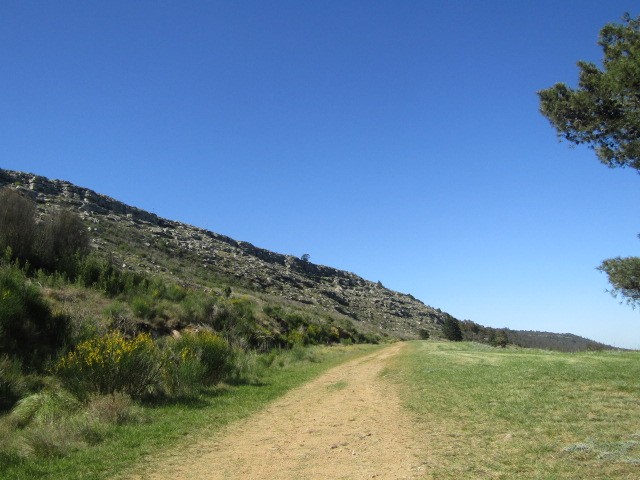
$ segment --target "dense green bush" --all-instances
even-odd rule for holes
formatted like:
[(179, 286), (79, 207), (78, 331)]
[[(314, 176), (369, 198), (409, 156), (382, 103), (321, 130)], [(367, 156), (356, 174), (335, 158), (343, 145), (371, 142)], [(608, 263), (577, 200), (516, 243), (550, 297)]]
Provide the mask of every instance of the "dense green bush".
[(454, 318), (450, 316), (447, 316), (442, 327), (443, 336), (447, 339), (451, 341), (462, 341), (463, 337), (459, 322)]
[(70, 329), (68, 320), (65, 316), (52, 314), (48, 305), (41, 296), (39, 289), (30, 283), (19, 269), (9, 266), (0, 266), (0, 354), (4, 354), (20, 359), (26, 368), (39, 368), (67, 342)]
[(159, 302), (156, 300), (147, 296), (135, 296), (131, 301), (131, 307), (133, 312), (137, 317), (145, 319), (150, 319), (154, 318), (158, 314), (159, 306)]
[(189, 395), (199, 390), (203, 385), (203, 380), (205, 376), (205, 367), (199, 357), (187, 348), (181, 348), (173, 342), (169, 341), (165, 351), (165, 362), (163, 370), (163, 383), (166, 393), (170, 396), (180, 396)]
[(237, 361), (246, 353), (233, 349), (223, 337), (207, 330), (195, 332), (184, 332), (178, 337), (165, 339), (162, 344), (164, 352), (164, 381), (167, 392), (172, 395), (179, 395), (190, 394), (203, 386), (216, 384), (220, 381), (241, 376), (246, 368), (246, 362)]
[(23, 262), (33, 260), (33, 245), (36, 234), (35, 211), (35, 203), (29, 199), (10, 189), (5, 188), (0, 191), (0, 251), (4, 252), (8, 248), (10, 248), (13, 256)]
[(33, 200), (11, 189), (5, 188), (0, 191), (0, 252), (10, 251), (12, 257), (29, 268), (41, 268), (51, 272), (58, 272), (72, 279), (76, 277), (81, 260), (89, 252), (89, 238), (87, 230), (79, 216), (69, 210), (60, 210), (46, 215), (40, 222), (36, 222), (36, 206)]
[(197, 358), (203, 366), (203, 374), (202, 381), (207, 384), (214, 384), (224, 379), (231, 371), (233, 364), (233, 350), (227, 341), (219, 335), (206, 330), (197, 332), (187, 332), (176, 339), (174, 348), (178, 349), (183, 357), (192, 358)]
[(74, 213), (67, 210), (61, 210), (45, 217), (39, 227), (36, 237), (35, 248), (37, 265), (50, 271), (64, 272), (71, 279), (76, 278), (81, 264), (81, 260), (89, 251), (89, 237), (86, 228), (80, 218)]
[(84, 287), (97, 289), (112, 298), (122, 294), (133, 294), (141, 292), (146, 293), (148, 290), (150, 282), (144, 275), (135, 272), (123, 270), (117, 267), (112, 261), (106, 260), (95, 255), (89, 255), (79, 264), (77, 279), (78, 283)]

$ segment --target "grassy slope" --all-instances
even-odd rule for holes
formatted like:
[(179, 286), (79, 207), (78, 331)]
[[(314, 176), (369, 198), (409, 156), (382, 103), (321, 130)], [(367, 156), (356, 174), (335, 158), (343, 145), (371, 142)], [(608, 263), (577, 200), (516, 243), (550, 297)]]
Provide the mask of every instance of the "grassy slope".
[[(161, 455), (164, 449), (189, 444), (204, 435), (213, 435), (228, 423), (246, 416), (260, 409), (270, 401), (337, 364), (369, 352), (378, 347), (369, 344), (350, 347), (316, 347), (306, 354), (314, 361), (302, 361), (298, 358), (284, 358), (284, 366), (278, 367), (279, 360), (261, 376), (261, 384), (225, 387), (185, 402), (176, 401), (170, 404), (153, 406), (149, 410), (149, 422), (143, 424), (114, 427), (106, 441), (99, 445), (73, 454), (67, 457), (28, 461), (12, 466), (0, 465), (0, 478), (10, 478), (15, 480), (34, 479), (80, 479), (84, 480), (109, 478), (153, 460), (154, 456)], [(289, 352), (288, 357), (295, 356), (296, 352)]]
[(405, 401), (424, 433), (427, 478), (534, 478), (555, 479), (595, 478), (640, 479), (640, 352), (606, 352), (571, 354), (534, 350), (512, 349), (503, 350), (470, 343), (413, 342), (387, 373), (401, 384)]

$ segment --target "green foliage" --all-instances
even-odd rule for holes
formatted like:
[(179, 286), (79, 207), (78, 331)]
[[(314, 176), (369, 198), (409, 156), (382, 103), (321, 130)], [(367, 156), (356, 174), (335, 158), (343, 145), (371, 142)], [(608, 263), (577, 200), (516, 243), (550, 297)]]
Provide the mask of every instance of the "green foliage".
[(182, 301), (180, 305), (181, 309), (180, 318), (182, 321), (194, 324), (206, 324), (211, 322), (216, 311), (216, 300), (213, 296), (198, 292), (194, 292), (191, 294), (186, 296)]
[(618, 257), (611, 259), (604, 260), (598, 270), (605, 272), (608, 276), (609, 280), (613, 287), (611, 293), (615, 296), (621, 296), (625, 298), (628, 304), (635, 306), (640, 305), (640, 257), (631, 257), (623, 258)]
[(232, 370), (234, 353), (228, 342), (220, 336), (212, 332), (206, 330), (195, 332), (184, 332), (179, 338), (167, 340), (166, 345), (170, 360), (166, 363), (167, 374), (170, 384), (170, 389), (176, 390), (176, 386), (180, 388), (188, 388), (192, 385), (211, 385), (223, 380), (230, 374)]
[[(585, 144), (594, 149), (601, 162), (610, 167), (630, 167), (640, 171), (640, 17), (633, 19), (626, 13), (621, 24), (607, 24), (601, 29), (599, 42), (604, 54), (602, 70), (591, 62), (577, 62), (580, 70), (579, 88), (573, 90), (561, 82), (550, 88), (539, 92), (541, 111), (557, 130), (559, 136), (575, 144)], [(637, 305), (640, 298), (640, 257), (618, 258), (603, 261), (599, 269), (608, 275), (613, 295), (624, 297), (631, 306)]]
[(462, 332), (458, 320), (450, 316), (447, 316), (442, 327), (443, 337), (451, 341), (462, 341), (463, 339)]
[[(98, 290), (113, 298), (121, 294), (134, 294), (140, 292), (146, 293), (151, 288), (151, 281), (143, 275), (133, 272), (120, 269), (111, 261), (103, 259), (95, 255), (89, 255), (79, 264), (77, 281), (80, 285)], [(158, 280), (157, 284), (162, 284)]]
[(166, 393), (170, 396), (178, 397), (192, 395), (198, 392), (204, 384), (201, 383), (205, 375), (205, 367), (198, 355), (185, 348), (182, 349), (175, 345), (169, 345), (165, 353), (166, 362), (163, 371), (163, 383)]
[(131, 301), (131, 307), (134, 314), (138, 317), (145, 319), (151, 319), (157, 316), (159, 308), (159, 302), (156, 300), (147, 296), (135, 296)]
[(111, 425), (119, 425), (137, 423), (141, 416), (140, 408), (134, 405), (130, 396), (120, 392), (107, 395), (91, 395), (85, 403), (81, 401), (69, 392), (58, 387), (53, 386), (22, 399), (0, 425), (0, 429), (4, 429), (4, 441), (0, 440), (0, 458), (7, 459), (7, 464), (21, 462), (28, 458), (52, 458), (65, 456), (101, 442), (107, 437)]
[(0, 412), (10, 409), (22, 396), (26, 390), (25, 380), (21, 368), (20, 363), (15, 360), (10, 359), (7, 355), (0, 356)]
[(86, 229), (80, 218), (76, 214), (66, 210), (62, 210), (44, 217), (40, 223), (36, 223), (35, 216), (36, 210), (34, 201), (21, 195), (15, 191), (5, 188), (0, 193), (0, 251), (5, 252), (10, 248), (11, 255), (22, 264), (28, 266), (26, 270), (32, 267), (45, 269), (50, 272), (56, 271), (70, 278), (76, 277), (80, 261), (89, 252), (89, 237)]
[(69, 389), (81, 397), (85, 397), (90, 393), (111, 394), (115, 392), (123, 392), (137, 398), (156, 392), (160, 383), (162, 372), (161, 353), (149, 334), (140, 334), (132, 339), (127, 339), (120, 332), (114, 331), (109, 334), (80, 343), (74, 350), (58, 360), (53, 371), (61, 377)]
[(22, 272), (15, 267), (5, 266), (0, 266), (0, 354), (6, 354), (20, 359), (26, 368), (38, 368), (60, 348), (66, 343), (69, 335), (69, 321), (65, 316), (52, 314), (48, 305), (42, 297), (39, 290), (27, 280)]
[(35, 205), (33, 201), (24, 197), (14, 190), (5, 188), (0, 191), (0, 251), (4, 252), (7, 248), (11, 248), (11, 254), (17, 258), (22, 262), (32, 260), (32, 252), (34, 240), (36, 234), (35, 211)]
[(623, 24), (607, 24), (600, 32), (599, 45), (603, 48), (604, 57), (602, 71), (593, 63), (581, 61), (577, 63), (580, 69), (579, 87), (574, 90), (561, 82), (550, 88), (539, 92), (541, 112), (548, 118), (557, 131), (559, 136), (575, 144), (586, 144), (595, 150), (599, 159), (609, 167), (630, 167), (640, 171), (640, 17), (633, 19), (626, 13)]
[(298, 311), (293, 311), (279, 306), (265, 305), (262, 312), (275, 320), (279, 325), (282, 331), (278, 338), (274, 340), (277, 346), (284, 347), (292, 347), (297, 344), (302, 344), (306, 345), (340, 343), (348, 340), (354, 343), (379, 343), (379, 337), (374, 334), (367, 334), (360, 332), (352, 325), (346, 322), (338, 323), (331, 319), (323, 319)]
[(76, 278), (81, 260), (89, 251), (89, 237), (85, 226), (77, 215), (67, 210), (61, 210), (44, 218), (37, 234), (35, 248), (37, 255), (36, 261), (38, 265), (50, 271), (64, 272), (70, 278)]
[(495, 347), (505, 348), (509, 342), (507, 334), (504, 330), (496, 330), (490, 339), (490, 344)]

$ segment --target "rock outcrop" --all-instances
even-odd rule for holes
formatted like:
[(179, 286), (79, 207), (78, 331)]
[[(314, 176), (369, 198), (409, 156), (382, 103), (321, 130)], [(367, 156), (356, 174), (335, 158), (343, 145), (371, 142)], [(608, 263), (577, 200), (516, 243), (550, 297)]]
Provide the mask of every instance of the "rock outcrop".
[[(88, 224), (95, 248), (117, 259), (126, 268), (169, 275), (180, 280), (180, 268), (168, 267), (165, 258), (179, 259), (179, 264), (197, 273), (196, 278), (203, 279), (204, 286), (208, 277), (230, 281), (255, 291), (310, 305), (346, 316), (377, 330), (406, 338), (415, 337), (422, 331), (438, 334), (441, 325), (449, 314), (426, 305), (412, 296), (387, 289), (379, 283), (368, 281), (352, 273), (312, 263), (293, 256), (276, 253), (200, 228), (161, 218), (154, 214), (125, 204), (112, 198), (61, 180), (52, 180), (32, 174), (0, 169), (0, 186), (18, 189), (34, 199), (42, 213), (57, 208), (68, 208), (78, 212)], [(128, 241), (140, 246), (140, 250), (122, 247)]]

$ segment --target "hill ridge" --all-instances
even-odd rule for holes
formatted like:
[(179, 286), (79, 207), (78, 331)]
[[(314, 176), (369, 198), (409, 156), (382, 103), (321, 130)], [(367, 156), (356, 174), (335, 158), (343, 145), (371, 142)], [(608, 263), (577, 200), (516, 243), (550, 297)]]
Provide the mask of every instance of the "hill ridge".
[[(40, 212), (44, 212), (54, 208), (69, 208), (78, 213), (88, 223), (95, 247), (130, 269), (165, 274), (183, 282), (188, 281), (176, 270), (162, 266), (172, 257), (179, 258), (184, 269), (195, 271), (195, 277), (207, 283), (207, 279), (228, 279), (251, 290), (320, 308), (347, 317), (358, 324), (402, 338), (416, 337), (423, 331), (439, 335), (440, 327), (449, 314), (426, 304), (412, 296), (385, 288), (381, 283), (367, 280), (354, 273), (306, 261), (294, 256), (273, 252), (206, 229), (165, 218), (64, 180), (49, 179), (36, 174), (0, 169), (0, 187), (9, 186), (25, 193), (36, 201)], [(141, 247), (138, 251), (133, 251), (122, 244), (126, 239)]]

